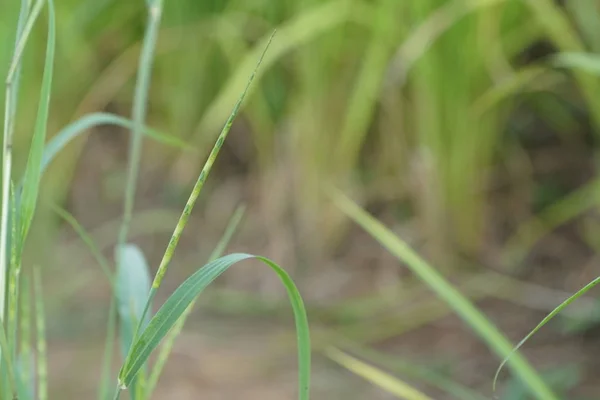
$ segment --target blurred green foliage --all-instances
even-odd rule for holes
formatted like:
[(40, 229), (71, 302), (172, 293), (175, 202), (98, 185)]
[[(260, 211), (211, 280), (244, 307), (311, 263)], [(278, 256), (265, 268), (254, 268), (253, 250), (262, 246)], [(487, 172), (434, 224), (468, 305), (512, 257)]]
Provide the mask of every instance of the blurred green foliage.
[[(493, 184), (495, 162), (511, 155), (512, 144), (502, 139), (512, 128), (515, 105), (548, 104), (545, 99), (564, 92), (568, 100), (587, 104), (590, 121), (598, 118), (596, 82), (588, 70), (574, 69), (573, 81), (545, 58), (531, 52), (537, 43), (551, 43), (552, 52), (593, 50), (597, 44), (593, 39), (597, 25), (594, 1), (570, 2), (562, 9), (549, 0), (524, 2), (511, 0), (431, 0), (400, 2), (391, 0), (279, 1), (184, 1), (166, 3), (151, 94), (150, 124), (176, 135), (206, 153), (264, 42), (275, 27), (279, 31), (256, 88), (244, 112), (244, 133), (251, 138), (248, 167), (260, 177), (276, 166), (291, 170), (298, 221), (305, 233), (320, 232), (314, 245), (335, 239), (343, 220), (319, 195), (319, 183), (331, 180), (349, 189), (364, 190), (363, 198), (408, 201), (433, 256), (447, 255), (456, 249), (472, 254), (480, 252), (487, 215), (488, 188)], [(67, 1), (57, 3), (58, 20), (55, 95), (51, 110), (50, 133), (85, 112), (115, 109), (126, 115), (144, 26), (143, 2)], [(203, 157), (168, 149), (158, 159), (175, 184), (190, 185)], [(37, 91), (44, 30), (37, 26), (33, 45), (27, 50), (21, 103), (30, 103)], [(64, 197), (83, 143), (81, 139), (53, 168), (55, 178), (46, 183), (45, 191)], [(571, 128), (569, 107), (557, 103), (537, 116), (558, 130)], [(1, 37), (11, 38), (18, 10), (13, 1), (1, 4)], [(19, 116), (16, 155), (23, 154), (31, 128), (30, 111), (22, 106)], [(3, 39), (0, 51), (0, 68), (6, 68), (11, 42)], [(571, 96), (580, 89), (583, 96)]]

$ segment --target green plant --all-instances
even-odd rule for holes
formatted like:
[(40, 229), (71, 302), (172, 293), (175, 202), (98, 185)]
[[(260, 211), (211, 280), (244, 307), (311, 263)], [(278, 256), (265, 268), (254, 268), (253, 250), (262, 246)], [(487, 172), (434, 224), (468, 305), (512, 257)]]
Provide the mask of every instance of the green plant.
[[(3, 169), (3, 193), (0, 253), (0, 277), (0, 296), (3, 302), (0, 308), (0, 348), (2, 359), (0, 367), (0, 399), (47, 399), (47, 365), (45, 331), (45, 316), (42, 298), (41, 272), (37, 267), (33, 272), (33, 292), (35, 308), (36, 346), (31, 345), (31, 308), (29, 300), (30, 289), (28, 280), (21, 281), (22, 257), (39, 198), (41, 178), (47, 166), (64, 146), (91, 126), (99, 124), (112, 124), (131, 127), (133, 140), (130, 151), (124, 214), (115, 252), (116, 273), (110, 272), (110, 262), (103, 257), (85, 231), (71, 215), (59, 209), (59, 214), (77, 230), (107, 274), (113, 296), (110, 307), (106, 351), (99, 395), (100, 399), (112, 398), (106, 386), (110, 380), (110, 357), (112, 353), (116, 320), (119, 319), (119, 339), (124, 360), (118, 376), (119, 383), (115, 389), (113, 398), (118, 399), (124, 389), (130, 388), (133, 399), (149, 398), (160, 374), (164, 358), (156, 365), (148, 382), (146, 372), (148, 358), (171, 330), (166, 349), (161, 355), (165, 357), (196, 298), (205, 287), (234, 264), (249, 259), (257, 259), (271, 268), (279, 277), (287, 290), (294, 313), (297, 328), (299, 375), (298, 398), (304, 400), (309, 398), (310, 374), (310, 340), (306, 312), (300, 295), (290, 276), (279, 266), (267, 258), (245, 254), (233, 254), (218, 258), (224, 247), (219, 245), (209, 263), (180, 285), (156, 313), (152, 312), (152, 300), (160, 285), (191, 212), (272, 39), (267, 43), (244, 89), (220, 134), (201, 172), (177, 225), (151, 286), (148, 266), (140, 249), (128, 242), (128, 232), (132, 216), (141, 152), (142, 139), (145, 134), (168, 144), (185, 147), (180, 141), (145, 127), (146, 111), (153, 57), (162, 13), (162, 0), (150, 0), (146, 2), (148, 22), (140, 59), (134, 101), (132, 122), (109, 114), (96, 114), (85, 116), (66, 128), (46, 145), (46, 136), (52, 85), (56, 26), (53, 1), (39, 0), (33, 5), (27, 0), (23, 0), (17, 33), (14, 55), (9, 68), (5, 101)], [(14, 184), (11, 171), (12, 148), (11, 143), (15, 122), (19, 76), (23, 55), (30, 32), (45, 5), (48, 11), (48, 29), (47, 46), (38, 113), (24, 176), (19, 185)], [(30, 369), (29, 357), (36, 353), (36, 370)], [(231, 229), (225, 235), (225, 242), (232, 234)]]

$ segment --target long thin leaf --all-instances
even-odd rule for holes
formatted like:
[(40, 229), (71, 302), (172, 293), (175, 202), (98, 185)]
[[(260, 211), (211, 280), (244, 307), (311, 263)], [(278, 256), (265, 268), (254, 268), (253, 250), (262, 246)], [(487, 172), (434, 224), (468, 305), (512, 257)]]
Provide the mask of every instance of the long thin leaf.
[(101, 268), (107, 279), (111, 285), (111, 289), (114, 285), (114, 281), (115, 279), (110, 269), (110, 263), (106, 257), (101, 252), (90, 235), (71, 213), (64, 209), (58, 206), (54, 206), (53, 208), (56, 213), (68, 223), (79, 236), (84, 243), (95, 260)]
[(41, 166), (46, 135), (49, 112), (50, 98), (52, 83), (54, 61), (55, 45), (55, 16), (53, 0), (48, 0), (48, 35), (43, 75), (40, 94), (40, 99), (37, 116), (26, 169), (24, 177), (24, 183), (20, 206), (21, 221), (19, 249), (23, 249), (23, 244), (30, 228), (37, 201), (42, 170)]
[(571, 69), (578, 69), (596, 75), (600, 75), (600, 55), (591, 53), (577, 52), (561, 52), (552, 57), (552, 66)]
[[(335, 204), (347, 215), (366, 231), (394, 256), (405, 263), (407, 267), (425, 283), (459, 315), (487, 344), (495, 353), (503, 358), (512, 353), (513, 346), (504, 336), (472, 303), (455, 288), (434, 268), (423, 259), (403, 241), (381, 223), (340, 192), (336, 190), (331, 190), (330, 195)], [(521, 354), (515, 353), (510, 365), (514, 372), (524, 383), (533, 395), (542, 400), (558, 400), (556, 396)]]
[(183, 283), (179, 287), (168, 299), (152, 319), (147, 328), (143, 331), (134, 344), (127, 363), (123, 366), (119, 374), (119, 383), (122, 389), (129, 386), (140, 369), (167, 333), (175, 324), (191, 303), (206, 287), (231, 266), (243, 260), (256, 259), (268, 265), (278, 275), (286, 289), (291, 303), (295, 318), (298, 347), (299, 379), (299, 400), (309, 400), (310, 368), (310, 358), (311, 354), (308, 322), (304, 305), (299, 292), (287, 272), (271, 260), (263, 257), (248, 254), (236, 253), (218, 259), (206, 265), (195, 273)]
[[(246, 87), (238, 99), (226, 122), (201, 171), (177, 223), (154, 278), (144, 311), (135, 333), (134, 337), (137, 338), (140, 330), (141, 321), (143, 320), (168, 268), (183, 231), (191, 214), (192, 210), (210, 173), (218, 155), (230, 130), (234, 120), (241, 107), (251, 85), (276, 32), (273, 32), (254, 69), (247, 81)], [(124, 365), (129, 364), (131, 352), (126, 359)], [(119, 397), (120, 390), (117, 388), (115, 398)]]
[(379, 387), (398, 398), (408, 400), (432, 400), (431, 398), (408, 384), (374, 366), (360, 360), (334, 347), (325, 350), (325, 354), (329, 358), (350, 371)]
[[(154, 390), (174, 344), (175, 340), (181, 332), (185, 323), (195, 304), (195, 299), (186, 309), (174, 326), (169, 332), (164, 340), (164, 342), (159, 351), (156, 361), (149, 378), (146, 390), (146, 396), (150, 398)], [(208, 260), (209, 263), (222, 256), (228, 244), (236, 230), (244, 214), (245, 210), (245, 206), (239, 206), (232, 215), (223, 235), (213, 250)]]
[(10, 348), (8, 343), (3, 321), (0, 319), (0, 350), (2, 351), (3, 365), (6, 369), (3, 373), (3, 377), (7, 378), (5, 381), (8, 387), (8, 392), (12, 394), (13, 398), (17, 397), (16, 386), (17, 388), (15, 370), (12, 361)]
[[(114, 125), (129, 129), (133, 128), (133, 123), (128, 119), (109, 113), (93, 113), (82, 117), (78, 120), (66, 126), (59, 132), (46, 144), (42, 160), (42, 171), (44, 171), (57, 155), (66, 145), (79, 136), (83, 134), (89, 129), (97, 126), (106, 125)], [(156, 141), (167, 145), (188, 150), (193, 149), (188, 144), (174, 136), (169, 135), (147, 127), (142, 127), (141, 132)]]
[(600, 277), (597, 277), (581, 289), (564, 301), (552, 311), (532, 330), (519, 342), (503, 360), (496, 371), (493, 381), (493, 385), (494, 391), (500, 373), (504, 366), (525, 343), (528, 340), (540, 329), (565, 308), (574, 301), (596, 286), (600, 283)]

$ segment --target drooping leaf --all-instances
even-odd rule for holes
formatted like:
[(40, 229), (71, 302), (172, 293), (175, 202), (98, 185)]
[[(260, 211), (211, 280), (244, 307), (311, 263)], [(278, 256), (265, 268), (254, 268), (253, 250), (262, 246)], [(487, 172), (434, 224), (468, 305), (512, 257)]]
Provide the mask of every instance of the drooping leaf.
[(308, 323), (305, 308), (299, 292), (287, 272), (271, 260), (263, 257), (240, 253), (236, 253), (218, 259), (209, 263), (195, 273), (183, 283), (179, 287), (168, 299), (152, 319), (145, 330), (138, 337), (134, 343), (129, 357), (119, 373), (119, 383), (122, 389), (128, 387), (154, 350), (191, 303), (206, 287), (231, 266), (243, 260), (256, 259), (268, 265), (278, 275), (286, 289), (291, 303), (295, 318), (298, 347), (299, 379), (299, 400), (308, 400), (309, 396), (310, 370), (310, 337)]

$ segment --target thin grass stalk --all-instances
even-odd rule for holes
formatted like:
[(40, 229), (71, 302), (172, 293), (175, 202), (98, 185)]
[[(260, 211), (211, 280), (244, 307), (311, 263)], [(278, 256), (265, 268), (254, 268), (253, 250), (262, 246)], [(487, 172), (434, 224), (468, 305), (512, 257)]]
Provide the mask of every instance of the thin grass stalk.
[(110, 369), (114, 348), (117, 315), (116, 304), (116, 300), (114, 295), (115, 279), (110, 269), (110, 263), (98, 248), (89, 234), (85, 229), (72, 214), (58, 206), (54, 206), (54, 211), (68, 223), (76, 232), (87, 247), (95, 260), (99, 264), (111, 287), (111, 295), (108, 318), (107, 319), (107, 332), (101, 372), (100, 385), (98, 396), (98, 400), (107, 400), (109, 395), (109, 388), (112, 386), (109, 381), (110, 377)]
[(272, 40), (275, 32), (271, 36), (267, 45), (260, 57), (253, 72), (250, 77), (242, 94), (236, 103), (205, 163), (190, 195), (165, 251), (154, 279), (152, 285), (148, 300), (140, 321), (143, 321), (147, 313), (149, 304), (151, 303), (160, 285), (172, 258), (183, 231), (188, 221), (194, 206), (224, 142), (230, 130), (236, 116), (255, 76), (257, 71)]
[[(12, 143), (13, 139), (18, 99), (18, 93), (20, 84), (21, 64), (20, 60), (15, 65), (15, 72), (8, 75), (5, 83), (6, 87), (5, 92), (5, 108), (3, 133), (2, 166), (3, 171), (2, 178), (2, 201), (0, 221), (0, 319), (4, 320), (7, 288), (6, 286), (8, 257), (7, 244), (8, 246), (8, 221), (10, 210), (9, 199), (10, 201), (10, 187), (12, 168)], [(22, 37), (29, 10), (29, 0), (22, 0), (17, 27), (13, 60), (17, 59), (17, 55), (18, 45)]]
[(21, 266), (17, 256), (17, 246), (14, 245), (17, 243), (17, 214), (15, 190), (12, 180), (11, 185), (10, 197), (12, 206), (11, 211), (12, 216), (11, 221), (11, 245), (9, 271), (8, 298), (8, 322), (7, 326), (8, 334), (8, 339), (12, 352), (11, 356), (14, 362), (16, 362), (17, 346), (18, 305), (19, 291), (19, 279), (21, 271)]
[[(117, 252), (121, 249), (126, 242), (133, 213), (133, 209), (142, 150), (142, 131), (147, 112), (147, 106), (153, 60), (162, 14), (163, 0), (147, 0), (147, 25), (138, 66), (138, 76), (136, 84), (132, 114), (133, 123), (132, 138), (129, 155), (129, 166), (127, 174), (123, 218), (118, 237)], [(146, 303), (144, 312), (137, 329), (142, 324), (151, 300)], [(120, 385), (116, 386), (115, 400), (120, 397)], [(114, 298), (114, 288), (112, 292)]]
[[(23, 385), (30, 389), (33, 381), (32, 370), (32, 358), (33, 354), (32, 347), (31, 307), (31, 294), (30, 283), (26, 276), (25, 276), (22, 283), (24, 288), (20, 294), (21, 306), (20, 308), (22, 311), (20, 315), (20, 330), (19, 351), (20, 363), (19, 367), (20, 371), (20, 379)], [(34, 395), (32, 391), (29, 394), (29, 398)]]
[(141, 158), (142, 136), (142, 131), (147, 112), (147, 106), (149, 89), (152, 69), (152, 65), (162, 12), (162, 0), (148, 2), (147, 30), (145, 34), (138, 67), (138, 78), (136, 84), (132, 114), (133, 123), (132, 136), (132, 143), (130, 147), (129, 160), (129, 166), (127, 174), (123, 219), (118, 238), (118, 248), (125, 244), (127, 237), (130, 223), (132, 218), (134, 202)]
[[(188, 317), (191, 313), (196, 301), (195, 299), (182, 315), (166, 337), (157, 357), (154, 367), (152, 370), (147, 384), (146, 393), (147, 398), (151, 398), (153, 392), (164, 367), (173, 347), (175, 339), (179, 336)], [(232, 215), (223, 235), (211, 253), (207, 262), (211, 262), (222, 256), (227, 246), (241, 221), (245, 210), (245, 206), (239, 206)]]
[(12, 396), (13, 399), (17, 399), (16, 388), (17, 388), (16, 381), (16, 377), (14, 367), (10, 355), (9, 347), (6, 334), (4, 327), (3, 321), (0, 319), (0, 349), (3, 349), (2, 355), (4, 364), (3, 365), (3, 384), (6, 386), (2, 389), (7, 393)]
[[(145, 319), (151, 304), (161, 283), (167, 268), (171, 260), (185, 226), (207, 178), (212, 169), (212, 167), (237, 115), (260, 66), (275, 34), (275, 30), (270, 37), (270, 38), (245, 86), (244, 90), (234, 106), (232, 111), (225, 124), (203, 167), (179, 219), (160, 264), (152, 284), (147, 301), (133, 337), (133, 343), (138, 339), (142, 323)], [(123, 383), (119, 381), (116, 390), (114, 398), (116, 400), (120, 397), (120, 391), (126, 388)], [(130, 351), (123, 365), (128, 365), (132, 353)]]
[(60, 207), (55, 205), (53, 208), (56, 213), (68, 223), (79, 236), (86, 246), (95, 260), (101, 268), (111, 286), (112, 290), (115, 285), (115, 279), (110, 268), (110, 263), (95, 244), (91, 236), (72, 214)]

